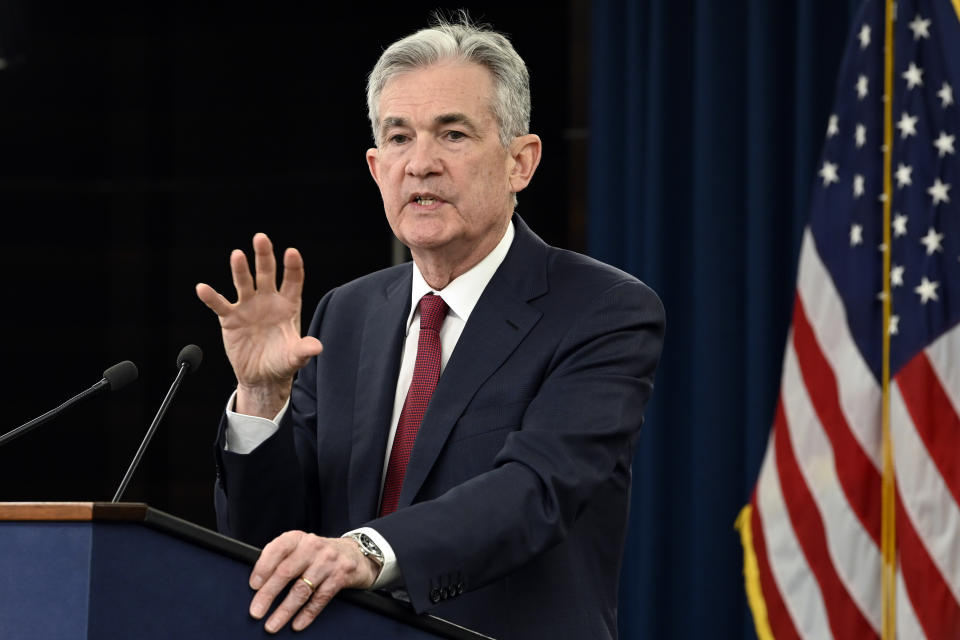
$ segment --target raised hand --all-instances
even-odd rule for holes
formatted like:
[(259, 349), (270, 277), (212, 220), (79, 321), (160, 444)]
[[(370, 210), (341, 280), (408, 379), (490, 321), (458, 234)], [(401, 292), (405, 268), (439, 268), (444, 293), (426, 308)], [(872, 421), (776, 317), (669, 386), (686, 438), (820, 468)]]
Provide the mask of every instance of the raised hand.
[(236, 410), (241, 413), (273, 418), (289, 397), (293, 376), (309, 359), (322, 351), (322, 345), (315, 337), (300, 335), (301, 295), (304, 278), (303, 260), (296, 249), (290, 248), (285, 251), (283, 281), (278, 291), (276, 265), (272, 244), (266, 234), (258, 233), (253, 238), (255, 261), (255, 278), (251, 275), (245, 254), (239, 249), (231, 252), (230, 265), (238, 300), (233, 304), (207, 284), (196, 284), (196, 295), (219, 317), (225, 349), (238, 381)]

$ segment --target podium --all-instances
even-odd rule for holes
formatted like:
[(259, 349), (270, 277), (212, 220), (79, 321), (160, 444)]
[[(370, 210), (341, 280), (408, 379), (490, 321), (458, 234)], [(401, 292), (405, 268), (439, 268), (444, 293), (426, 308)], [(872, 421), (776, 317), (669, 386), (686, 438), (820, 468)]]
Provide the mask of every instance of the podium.
[[(0, 635), (4, 640), (223, 639), (237, 640), (272, 637), (246, 612), (253, 593), (246, 582), (260, 550), (139, 503), (0, 503)], [(483, 639), (481, 635), (435, 617), (415, 615), (410, 607), (387, 596), (371, 592), (348, 590), (340, 593), (305, 631), (293, 632), (288, 624), (276, 637), (388, 640)]]

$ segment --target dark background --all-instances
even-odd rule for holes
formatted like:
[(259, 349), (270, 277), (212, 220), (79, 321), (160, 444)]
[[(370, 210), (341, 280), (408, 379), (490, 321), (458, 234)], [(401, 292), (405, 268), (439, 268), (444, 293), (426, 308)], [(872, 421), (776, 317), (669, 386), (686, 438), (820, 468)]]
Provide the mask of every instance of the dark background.
[[(305, 257), (304, 326), (321, 295), (333, 286), (390, 264), (392, 238), (363, 155), (371, 143), (365, 103), (365, 76), (388, 43), (427, 24), (434, 3), (405, 3), (402, 11), (357, 4), (293, 3), (59, 2), (0, 0), (0, 53), (8, 64), (0, 73), (0, 267), (4, 276), (1, 357), (6, 369), (3, 432), (31, 419), (99, 380), (102, 369), (122, 359), (134, 360), (141, 376), (131, 387), (91, 399), (0, 450), (0, 500), (110, 500), (176, 372), (175, 359), (182, 345), (196, 342), (206, 353), (201, 370), (188, 377), (124, 496), (212, 527), (212, 445), (218, 418), (235, 381), (223, 352), (216, 318), (194, 295), (195, 282), (204, 281), (233, 298), (227, 259), (232, 248), (248, 250), (254, 232), (268, 232), (278, 249), (296, 245)], [(533, 76), (533, 128), (544, 140), (545, 154), (535, 182), (520, 198), (519, 212), (547, 241), (563, 246), (582, 247), (582, 215), (569, 213), (581, 199), (585, 175), (567, 180), (575, 155), (567, 152), (583, 142), (570, 118), (583, 116), (583, 107), (570, 107), (572, 68), (585, 66), (570, 63), (576, 35), (587, 28), (573, 4), (545, 10), (519, 5), (472, 10), (472, 15), (511, 35)]]

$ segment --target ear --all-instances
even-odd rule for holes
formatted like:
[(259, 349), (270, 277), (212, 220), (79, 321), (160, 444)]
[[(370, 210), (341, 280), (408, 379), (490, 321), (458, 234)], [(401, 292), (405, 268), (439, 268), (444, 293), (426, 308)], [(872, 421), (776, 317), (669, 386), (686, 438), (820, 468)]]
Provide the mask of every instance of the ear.
[(512, 162), (509, 177), (511, 191), (515, 193), (521, 191), (529, 184), (540, 161), (542, 148), (540, 137), (531, 133), (514, 138), (509, 149)]
[(366, 158), (369, 170), (373, 178), (378, 185), (380, 185), (380, 181), (378, 175), (378, 148), (371, 148), (366, 151)]

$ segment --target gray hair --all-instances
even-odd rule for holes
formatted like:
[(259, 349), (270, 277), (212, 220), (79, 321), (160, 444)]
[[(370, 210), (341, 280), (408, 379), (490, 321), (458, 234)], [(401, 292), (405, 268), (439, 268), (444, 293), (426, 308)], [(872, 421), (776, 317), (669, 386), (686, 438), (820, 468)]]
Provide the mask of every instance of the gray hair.
[(506, 37), (484, 25), (473, 25), (466, 11), (459, 11), (458, 22), (453, 23), (437, 15), (434, 25), (395, 42), (386, 49), (370, 73), (367, 86), (367, 106), (375, 143), (380, 146), (379, 100), (382, 90), (389, 80), (397, 75), (444, 61), (452, 61), (481, 64), (492, 73), (495, 94), (491, 109), (498, 122), (501, 142), (506, 148), (514, 138), (529, 132), (530, 110), (529, 74), (525, 64)]

